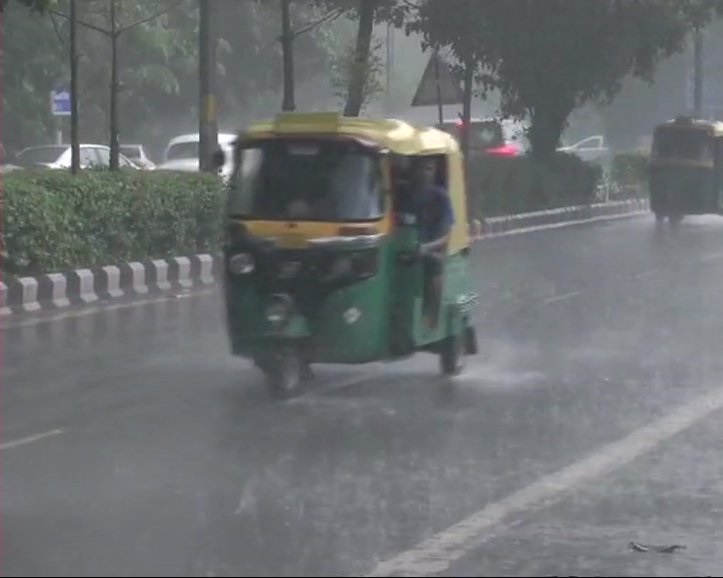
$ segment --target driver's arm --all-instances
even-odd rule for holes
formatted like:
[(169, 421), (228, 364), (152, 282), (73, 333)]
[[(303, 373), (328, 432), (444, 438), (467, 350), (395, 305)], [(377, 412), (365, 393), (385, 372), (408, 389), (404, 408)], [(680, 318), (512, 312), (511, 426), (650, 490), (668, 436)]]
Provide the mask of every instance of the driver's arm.
[(427, 243), (421, 244), (421, 253), (432, 253), (440, 251), (445, 248), (448, 243), (451, 236), (451, 232), (447, 232), (446, 234), (433, 241)]
[(440, 191), (440, 209), (439, 222), (440, 236), (434, 240), (421, 245), (420, 249), (422, 253), (434, 253), (439, 252), (445, 249), (450, 239), (451, 235), (452, 227), (454, 223), (454, 214), (451, 202), (449, 197), (445, 191)]

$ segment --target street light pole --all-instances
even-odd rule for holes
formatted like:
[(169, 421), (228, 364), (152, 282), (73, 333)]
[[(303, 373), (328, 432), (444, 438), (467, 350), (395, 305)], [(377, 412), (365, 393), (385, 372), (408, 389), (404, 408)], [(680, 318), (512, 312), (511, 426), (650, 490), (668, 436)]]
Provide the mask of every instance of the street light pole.
[(295, 97), (294, 48), (294, 38), (291, 26), (290, 6), (291, 0), (281, 0), (282, 32), (281, 38), (283, 63), (283, 92), (282, 111), (287, 112), (292, 112), (296, 110)]
[(199, 0), (199, 81), (200, 88), (199, 111), (199, 162), (201, 171), (213, 171), (213, 154), (218, 145), (217, 108), (215, 89), (216, 47), (215, 13), (217, 6), (214, 0)]
[(70, 0), (70, 69), (71, 125), (71, 174), (78, 174), (80, 164), (79, 157), (79, 129), (78, 106), (78, 64), (77, 41), (77, 23), (76, 0)]
[(694, 107), (696, 118), (702, 118), (704, 113), (703, 108), (703, 37), (701, 29), (696, 29), (694, 40)]

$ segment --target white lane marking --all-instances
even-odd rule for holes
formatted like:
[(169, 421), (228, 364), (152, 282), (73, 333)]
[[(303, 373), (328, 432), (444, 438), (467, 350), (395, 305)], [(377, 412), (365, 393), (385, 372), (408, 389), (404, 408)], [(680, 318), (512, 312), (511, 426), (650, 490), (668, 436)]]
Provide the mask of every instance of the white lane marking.
[(110, 303), (55, 315), (15, 321), (11, 315), (0, 319), (0, 330), (12, 329), (18, 327), (30, 326), (64, 320), (71, 318), (83, 317), (114, 310), (131, 308), (146, 305), (151, 305), (169, 301), (202, 296), (216, 292), (219, 287), (210, 287), (187, 293), (172, 294), (148, 299), (138, 299), (130, 302), (114, 304)]
[(548, 298), (544, 300), (544, 304), (550, 304), (569, 299), (582, 295), (582, 291), (574, 291), (567, 293), (558, 295)]
[(709, 262), (718, 260), (723, 259), (723, 252), (719, 252), (719, 253), (710, 254), (705, 256), (700, 259), (701, 262)]
[(478, 237), (474, 238), (474, 241), (478, 242), (493, 238), (526, 234), (533, 232), (563, 228), (575, 225), (618, 219), (640, 216), (649, 213), (648, 209), (635, 212), (617, 215), (600, 216), (587, 219), (582, 219), (542, 225), (538, 225), (524, 228), (500, 232), (485, 233)]
[(632, 277), (637, 280), (639, 279), (643, 279), (651, 277), (659, 273), (661, 271), (658, 269), (654, 269), (646, 271), (638, 273), (637, 273)]
[(341, 391), (352, 386), (372, 380), (381, 376), (380, 373), (367, 374), (359, 375), (337, 382), (328, 385), (320, 384), (319, 389), (315, 389), (302, 394), (297, 397), (289, 399), (286, 404), (296, 404), (322, 397), (335, 392)]
[(711, 414), (723, 408), (723, 388), (711, 393), (701, 396), (666, 415), (635, 431), (621, 440), (604, 446), (590, 456), (554, 473), (543, 477), (529, 486), (487, 506), (458, 523), (423, 541), (411, 549), (378, 564), (368, 576), (435, 576), (448, 570), (453, 563), (469, 552), (479, 547), (484, 540), (484, 534), (506, 518), (549, 503), (571, 489), (599, 478), (623, 466), (660, 445), (664, 441), (687, 429)]
[(59, 435), (63, 433), (63, 430), (57, 429), (43, 433), (0, 444), (0, 451), (9, 449), (28, 444), (38, 441), (45, 438)]

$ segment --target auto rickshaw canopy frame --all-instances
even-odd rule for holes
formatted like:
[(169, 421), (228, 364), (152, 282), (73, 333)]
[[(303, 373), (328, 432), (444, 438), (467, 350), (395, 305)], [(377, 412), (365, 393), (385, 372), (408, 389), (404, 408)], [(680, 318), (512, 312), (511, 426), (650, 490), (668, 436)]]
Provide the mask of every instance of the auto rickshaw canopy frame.
[[(461, 149), (456, 139), (448, 133), (431, 126), (418, 127), (402, 120), (347, 117), (335, 112), (309, 113), (288, 112), (279, 114), (273, 119), (253, 123), (239, 135), (238, 146), (243, 147), (243, 142), (266, 139), (323, 136), (355, 139), (369, 146), (402, 156), (443, 156), (448, 159), (447, 174), (447, 189), (452, 203), (455, 219), (448, 247), (448, 253), (455, 253), (470, 246), (471, 240), (468, 223), (468, 209)], [(256, 229), (270, 232), (278, 227), (274, 223), (258, 224), (252, 225)], [(320, 224), (309, 227), (300, 222), (298, 231), (316, 229), (320, 233), (324, 226)], [(386, 230), (384, 222), (381, 227)]]
[(403, 120), (391, 119), (371, 119), (343, 116), (337, 113), (281, 113), (272, 120), (263, 121), (252, 124), (244, 133), (247, 138), (272, 138), (276, 136), (311, 135), (328, 135), (347, 136), (370, 142), (397, 154), (413, 156), (422, 155), (439, 155), (462, 154), (459, 145), (455, 138), (447, 133), (433, 127), (417, 127)]

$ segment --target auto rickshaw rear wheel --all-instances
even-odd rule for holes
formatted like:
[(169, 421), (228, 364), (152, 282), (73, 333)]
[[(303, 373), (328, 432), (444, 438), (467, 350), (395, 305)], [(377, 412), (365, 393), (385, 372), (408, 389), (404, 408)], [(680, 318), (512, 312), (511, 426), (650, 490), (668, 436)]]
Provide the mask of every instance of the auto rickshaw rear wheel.
[(466, 334), (464, 331), (456, 335), (451, 335), (445, 338), (441, 345), (440, 352), (440, 369), (443, 375), (450, 376), (456, 376), (461, 374), (466, 364), (467, 350), (467, 343)]
[(283, 345), (270, 358), (261, 362), (257, 361), (257, 365), (264, 371), (272, 395), (277, 398), (286, 399), (296, 396), (301, 392), (304, 383), (309, 377), (308, 368), (304, 362), (298, 347), (291, 345)]

